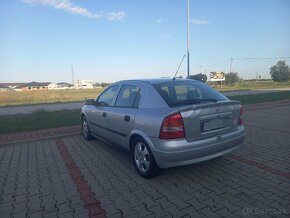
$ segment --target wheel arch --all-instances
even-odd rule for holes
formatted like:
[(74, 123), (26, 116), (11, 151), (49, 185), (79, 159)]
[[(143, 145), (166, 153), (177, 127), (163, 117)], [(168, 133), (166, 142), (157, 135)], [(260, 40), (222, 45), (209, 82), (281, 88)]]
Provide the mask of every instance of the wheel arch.
[(151, 141), (149, 136), (143, 132), (139, 130), (135, 130), (131, 132), (129, 142), (129, 147), (131, 152), (132, 150), (133, 143), (136, 138), (142, 138), (147, 143), (150, 148), (155, 148), (154, 144), (151, 142), (153, 141)]
[(87, 118), (84, 112), (82, 112), (80, 117), (81, 121), (85, 116), (86, 120)]

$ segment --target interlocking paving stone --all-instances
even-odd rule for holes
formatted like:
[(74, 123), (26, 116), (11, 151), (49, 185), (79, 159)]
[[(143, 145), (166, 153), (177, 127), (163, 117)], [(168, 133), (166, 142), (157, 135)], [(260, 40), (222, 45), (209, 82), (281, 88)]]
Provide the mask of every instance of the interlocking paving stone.
[[(198, 214), (202, 212), (206, 216), (216, 213), (221, 216), (228, 214), (235, 216), (242, 210), (243, 206), (249, 206), (255, 202), (267, 202), (269, 208), (271, 201), (280, 202), (280, 207), (290, 207), (283, 199), (287, 196), (281, 196), (277, 195), (279, 199), (275, 199), (267, 190), (271, 188), (279, 190), (279, 184), (289, 190), (289, 181), (271, 173), (257, 168), (226, 157), (219, 158), (215, 160), (184, 167), (164, 170), (159, 177), (149, 181), (148, 180), (137, 189), (135, 183), (137, 180), (131, 178), (139, 175), (134, 175), (134, 170), (126, 154), (110, 146), (98, 141), (87, 142), (74, 136), (74, 140), (69, 138), (64, 140), (67, 145), (74, 158), (78, 161), (77, 165), (82, 166), (86, 171), (86, 177), (97, 171), (101, 173), (106, 172), (107, 178), (115, 178), (115, 184), (112, 184), (112, 179), (100, 178), (90, 176), (91, 180), (100, 185), (100, 189), (112, 197), (112, 189), (115, 196), (117, 191), (122, 196), (131, 197), (130, 192), (136, 195), (137, 199), (144, 203), (147, 208), (157, 208), (160, 204), (160, 210), (167, 207), (165, 201), (169, 203), (175, 202), (175, 209), (180, 212), (188, 208), (194, 209)], [(253, 158), (250, 156), (245, 156), (243, 151), (257, 148), (253, 146), (253, 142), (248, 142), (235, 152), (235, 156), (241, 154), (246, 158)], [(100, 197), (100, 201), (104, 208), (111, 203), (110, 199)], [(255, 131), (261, 131), (254, 128), (248, 128), (248, 134), (254, 134)], [(128, 183), (123, 183), (124, 179), (119, 179), (125, 174), (127, 175)], [(283, 133), (284, 141), (288, 143), (288, 136)], [(120, 189), (117, 184), (121, 184), (129, 187)], [(195, 199), (197, 203), (190, 204), (191, 199)], [(124, 168), (133, 170), (131, 172), (121, 170)], [(84, 144), (83, 149), (77, 144)], [(284, 150), (288, 151), (289, 148), (284, 146)], [(264, 164), (272, 165), (269, 161)], [(117, 204), (122, 207), (122, 202)], [(278, 151), (282, 156), (283, 152)], [(264, 161), (268, 161), (266, 157)], [(280, 161), (279, 158), (275, 161)]]
[[(69, 174), (65, 167), (64, 163), (53, 140), (43, 140), (41, 141), (28, 142), (17, 144), (4, 146), (0, 147), (0, 154), (5, 153), (5, 155), (0, 157), (0, 178), (4, 178), (0, 184), (0, 213), (0, 217), (10, 217), (7, 212), (1, 212), (2, 208), (8, 209), (11, 215), (37, 217), (41, 216), (48, 217), (56, 217), (56, 213), (60, 210), (56, 206), (59, 202), (61, 198), (66, 200), (63, 202), (70, 202), (70, 199), (67, 200), (68, 195), (66, 190), (67, 178), (70, 178)], [(13, 169), (14, 179), (10, 179), (12, 174), (8, 169)], [(70, 210), (74, 210), (74, 205), (72, 205)], [(12, 188), (7, 189), (5, 188), (9, 186)], [(13, 185), (9, 185), (13, 181)]]
[[(81, 198), (84, 202), (84, 206), (89, 212), (89, 217), (103, 217), (105, 216), (105, 212), (100, 206), (100, 202), (95, 198), (95, 194), (91, 191), (91, 187), (89, 186), (87, 182), (81, 174), (81, 173), (79, 169), (75, 163), (71, 155), (67, 149), (62, 139), (56, 139), (55, 142), (58, 149), (63, 159), (67, 169), (68, 170), (72, 180), (73, 180), (76, 186)], [(61, 204), (63, 205), (58, 206), (59, 211), (59, 215), (60, 217), (63, 213), (65, 217), (70, 216), (71, 212), (71, 208), (69, 208), (69, 204), (65, 205), (66, 204)], [(60, 198), (61, 198), (65, 195), (62, 193), (60, 193)]]
[[(251, 217), (289, 217), (290, 209), (290, 179), (286, 176), (290, 171), (290, 135), (286, 132), (290, 131), (290, 114), (289, 105), (279, 107), (255, 108), (255, 110), (247, 109), (244, 116), (247, 130), (247, 136), (243, 145), (232, 153), (238, 158), (233, 158), (229, 155), (205, 162), (187, 166), (163, 170), (159, 176), (150, 180), (143, 179), (136, 173), (133, 165), (127, 153), (97, 140), (85, 141), (80, 135), (68, 136), (61, 139), (73, 161), (69, 163), (69, 167), (76, 167), (80, 170), (68, 170), (65, 159), (58, 149), (55, 140), (47, 139), (0, 146), (0, 217), (89, 217), (89, 211), (84, 205), (89, 204), (93, 193), (108, 217), (233, 217), (239, 217), (247, 215)], [(81, 197), (80, 190), (87, 198), (85, 202)]]

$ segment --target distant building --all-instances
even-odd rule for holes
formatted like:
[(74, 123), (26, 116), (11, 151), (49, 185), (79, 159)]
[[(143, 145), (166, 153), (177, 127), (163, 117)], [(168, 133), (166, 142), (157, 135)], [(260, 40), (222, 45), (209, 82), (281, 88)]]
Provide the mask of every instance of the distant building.
[(91, 80), (78, 80), (74, 85), (75, 88), (82, 89), (93, 89), (93, 81)]
[(14, 90), (19, 91), (44, 91), (48, 90), (48, 85), (52, 83), (48, 82), (41, 82), (43, 83), (36, 82), (33, 82), (25, 84), (15, 87)]
[(12, 89), (16, 88), (18, 86), (26, 84), (27, 83), (2, 83), (0, 84), (8, 87)]
[(73, 85), (68, 83), (62, 82), (60, 83), (50, 83), (48, 86), (48, 90), (63, 89), (68, 89), (72, 87)]
[(59, 83), (57, 85), (61, 88), (69, 88), (73, 86), (72, 84), (64, 82)]
[(59, 85), (55, 83), (50, 83), (48, 86), (48, 90), (59, 89)]
[(2, 84), (0, 84), (0, 91), (7, 91), (14, 90), (9, 87)]

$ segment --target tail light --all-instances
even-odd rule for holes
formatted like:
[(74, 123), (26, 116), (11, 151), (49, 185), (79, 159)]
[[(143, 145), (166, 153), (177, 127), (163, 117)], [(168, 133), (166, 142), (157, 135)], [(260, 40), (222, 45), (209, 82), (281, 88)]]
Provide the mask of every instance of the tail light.
[(159, 138), (164, 139), (172, 139), (183, 138), (185, 137), (185, 133), (183, 121), (182, 117), (180, 113), (176, 113), (165, 118), (162, 123), (160, 131)]
[(243, 125), (243, 107), (241, 104), (240, 111), (239, 120), (238, 125)]

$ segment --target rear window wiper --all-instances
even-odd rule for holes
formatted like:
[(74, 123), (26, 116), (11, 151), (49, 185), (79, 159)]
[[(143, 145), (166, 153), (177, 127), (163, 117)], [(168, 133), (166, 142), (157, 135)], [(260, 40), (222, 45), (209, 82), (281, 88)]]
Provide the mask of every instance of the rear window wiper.
[(215, 103), (219, 100), (215, 99), (197, 99), (193, 100), (200, 103), (201, 102), (214, 102)]

